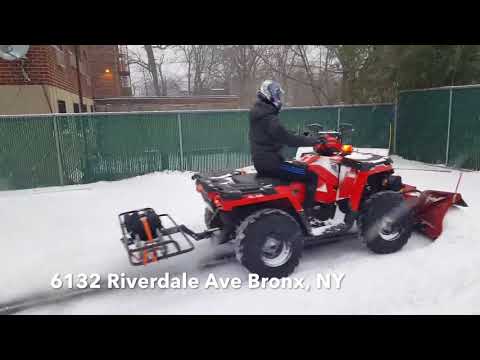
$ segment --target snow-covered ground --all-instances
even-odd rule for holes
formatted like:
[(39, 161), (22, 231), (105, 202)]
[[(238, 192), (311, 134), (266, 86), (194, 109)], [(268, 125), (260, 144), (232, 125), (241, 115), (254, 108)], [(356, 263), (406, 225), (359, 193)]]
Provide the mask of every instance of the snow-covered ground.
[[(250, 289), (245, 284), (239, 289), (151, 289), (97, 290), (69, 300), (25, 309), (22, 314), (405, 314), (441, 313), (464, 314), (480, 313), (480, 225), (477, 218), (480, 208), (480, 196), (477, 191), (480, 180), (480, 172), (464, 173), (460, 191), (470, 207), (451, 209), (445, 218), (443, 235), (434, 242), (416, 233), (399, 253), (387, 255), (372, 255), (359, 240), (347, 240), (306, 250), (299, 266), (292, 276), (313, 284), (318, 273), (336, 272), (345, 274), (341, 290), (313, 289), (309, 291), (294, 289)], [(148, 206), (169, 214), (180, 223), (187, 224), (197, 231), (203, 228), (203, 201), (195, 189), (189, 173), (157, 173), (115, 182), (101, 182), (87, 185), (0, 192), (0, 250), (2, 257), (0, 268), (0, 305), (23, 299), (32, 299), (47, 295), (70, 294), (70, 290), (53, 290), (49, 283), (55, 273), (98, 273), (103, 277), (110, 273), (124, 273), (129, 277), (147, 277), (162, 276), (167, 272), (173, 275), (184, 272), (204, 283), (211, 272), (217, 277), (238, 277), (245, 281), (249, 273), (235, 260), (206, 269), (199, 266), (212, 248), (208, 241), (198, 242), (195, 251), (145, 267), (131, 267), (121, 244), (117, 213)], [(449, 173), (407, 170), (414, 168), (439, 168), (394, 157), (395, 164), (404, 181), (424, 189), (454, 191), (459, 171)]]

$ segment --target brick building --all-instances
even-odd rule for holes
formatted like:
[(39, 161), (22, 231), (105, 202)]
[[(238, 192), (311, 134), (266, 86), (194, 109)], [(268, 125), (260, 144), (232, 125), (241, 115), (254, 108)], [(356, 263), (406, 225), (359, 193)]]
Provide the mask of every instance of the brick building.
[(88, 45), (89, 63), (90, 70), (93, 75), (93, 98), (106, 98), (132, 95), (130, 79), (130, 74), (127, 56), (127, 45), (114, 46), (110, 45)]
[(112, 97), (130, 94), (130, 88), (128, 66), (126, 60), (126, 52), (122, 52), (122, 47), (115, 45), (32, 45), (26, 55), (23, 67), (27, 76), (25, 78), (20, 61), (7, 61), (0, 58), (0, 114), (31, 114), (77, 112), (94, 112), (94, 97)]

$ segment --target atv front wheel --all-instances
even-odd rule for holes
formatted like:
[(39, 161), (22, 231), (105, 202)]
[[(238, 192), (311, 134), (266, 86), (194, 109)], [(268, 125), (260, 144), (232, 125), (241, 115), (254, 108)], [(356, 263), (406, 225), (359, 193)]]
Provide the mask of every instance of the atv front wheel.
[(262, 209), (245, 218), (238, 228), (236, 234), (236, 254), (238, 261), (251, 272), (257, 274), (261, 277), (266, 278), (280, 278), (289, 276), (294, 270), (299, 263), (303, 247), (303, 236), (301, 228), (299, 224), (290, 214), (278, 209)]
[(392, 191), (381, 191), (371, 196), (366, 202), (363, 207), (361, 218), (361, 234), (368, 248), (372, 251), (379, 254), (386, 254), (395, 252), (401, 249), (407, 242), (411, 235), (413, 224), (413, 220), (411, 211), (400, 193)]

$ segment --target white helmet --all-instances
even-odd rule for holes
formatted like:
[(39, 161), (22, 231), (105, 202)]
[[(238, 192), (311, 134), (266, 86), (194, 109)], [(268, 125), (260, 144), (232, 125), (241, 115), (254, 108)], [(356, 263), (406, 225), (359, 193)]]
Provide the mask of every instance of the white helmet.
[(279, 110), (281, 109), (282, 105), (281, 96), (285, 93), (281, 86), (278, 82), (271, 80), (265, 80), (261, 85), (257, 93), (258, 97), (271, 103)]

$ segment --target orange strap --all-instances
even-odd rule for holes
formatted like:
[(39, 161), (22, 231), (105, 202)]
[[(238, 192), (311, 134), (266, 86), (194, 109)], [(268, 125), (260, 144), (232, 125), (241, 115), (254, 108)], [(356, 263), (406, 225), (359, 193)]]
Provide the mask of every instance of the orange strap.
[[(151, 242), (153, 241), (153, 238), (150, 226), (147, 218), (146, 217), (142, 217), (141, 219), (148, 241)], [(148, 251), (144, 250), (143, 259), (143, 263), (145, 266), (148, 262), (149, 264), (148, 257)], [(151, 262), (155, 262), (157, 261), (157, 257), (155, 251), (155, 250), (152, 251), (153, 257), (153, 261)]]

